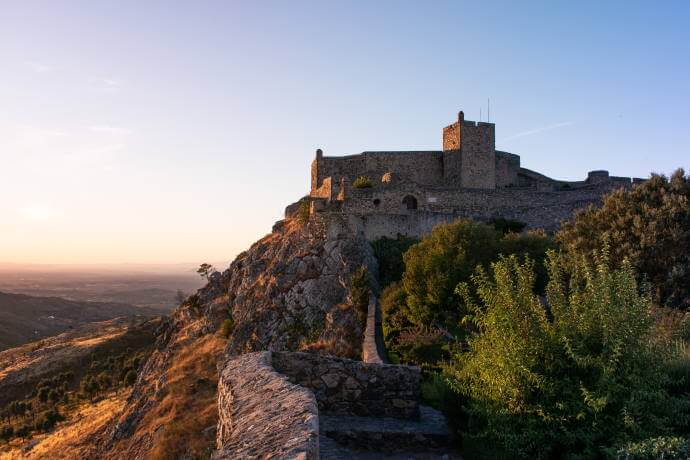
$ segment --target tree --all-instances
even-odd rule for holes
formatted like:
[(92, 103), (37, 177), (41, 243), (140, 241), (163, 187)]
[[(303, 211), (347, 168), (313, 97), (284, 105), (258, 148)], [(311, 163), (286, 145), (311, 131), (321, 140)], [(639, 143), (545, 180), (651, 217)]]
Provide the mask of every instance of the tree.
[(610, 248), (611, 262), (618, 267), (627, 257), (635, 269), (638, 282), (647, 281), (651, 284), (655, 302), (675, 307), (690, 306), (690, 180), (682, 169), (678, 169), (669, 179), (661, 175), (654, 175), (647, 181), (630, 189), (619, 189), (606, 196), (601, 207), (591, 206), (579, 212), (569, 221), (563, 224), (556, 237), (564, 249), (575, 258), (583, 255), (591, 259), (594, 252), (601, 249), (603, 235), (607, 236)]
[(214, 267), (210, 264), (206, 263), (202, 263), (198, 269), (197, 268), (197, 273), (203, 278), (205, 278), (208, 282), (210, 279), (210, 275), (216, 271)]
[(187, 296), (186, 295), (182, 290), (178, 289), (176, 292), (175, 297), (176, 303), (179, 305), (181, 305), (185, 300)]
[(38, 393), (38, 398), (40, 402), (44, 403), (48, 401), (49, 395), (49, 394), (51, 390), (49, 387), (40, 387)]
[(546, 306), (534, 292), (535, 276), (531, 259), (521, 262), (515, 255), (493, 263), (490, 271), (480, 268), (472, 278), (479, 301), (471, 294), (467, 282), (458, 286), (458, 292), (472, 312), (471, 318), (477, 332), (467, 340), (468, 352), (457, 352), (446, 372), (456, 388), (469, 399), (470, 436), (503, 446), (512, 455), (527, 458), (561, 458), (568, 455), (580, 458), (601, 458), (628, 442), (669, 433), (672, 421), (688, 422), (687, 402), (671, 396), (665, 389), (668, 379), (663, 369), (671, 352), (650, 339), (653, 324), (649, 296), (640, 295), (632, 266), (624, 261), (619, 270), (611, 270), (606, 246), (603, 251), (595, 253), (592, 265), (582, 258), (576, 263), (569, 263), (552, 251), (548, 258), (549, 279)]
[(232, 319), (228, 318), (223, 321), (223, 322), (221, 326), (221, 334), (225, 339), (229, 338), (232, 332), (234, 327), (234, 323)]
[(128, 371), (124, 378), (124, 384), (127, 386), (132, 386), (136, 381), (137, 375), (136, 371), (132, 370)]

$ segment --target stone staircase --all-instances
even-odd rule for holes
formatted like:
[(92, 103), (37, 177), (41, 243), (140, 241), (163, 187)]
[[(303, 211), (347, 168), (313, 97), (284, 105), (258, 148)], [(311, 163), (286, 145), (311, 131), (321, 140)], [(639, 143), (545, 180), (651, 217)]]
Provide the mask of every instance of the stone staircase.
[[(320, 415), (319, 428), (320, 458), (325, 460), (346, 459), (374, 459), (378, 458), (397, 459), (460, 459), (459, 454), (453, 450), (453, 436), (442, 413), (428, 406), (419, 405), (419, 417), (415, 419), (387, 417), (368, 417), (348, 415)], [(363, 347), (363, 361), (372, 364), (384, 364), (388, 362), (381, 332), (381, 315), (376, 297), (372, 295), (369, 304)]]
[(444, 416), (436, 410), (426, 406), (420, 406), (420, 416), (418, 420), (412, 420), (384, 417), (334, 416), (324, 415), (320, 416), (320, 459), (361, 458), (460, 458), (456, 456), (451, 457), (449, 451), (452, 444), (452, 434), (447, 425)]

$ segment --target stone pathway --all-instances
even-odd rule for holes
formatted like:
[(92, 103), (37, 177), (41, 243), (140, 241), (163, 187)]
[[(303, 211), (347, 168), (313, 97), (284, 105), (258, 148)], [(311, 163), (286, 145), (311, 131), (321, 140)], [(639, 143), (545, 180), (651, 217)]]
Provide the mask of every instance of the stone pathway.
[(320, 455), (322, 459), (369, 459), (382, 458), (394, 460), (411, 459), (429, 460), (434, 459), (461, 459), (457, 453), (448, 451), (452, 435), (442, 414), (430, 407), (420, 406), (420, 420), (408, 420), (392, 418), (380, 418), (349, 416), (336, 416), (320, 415)]

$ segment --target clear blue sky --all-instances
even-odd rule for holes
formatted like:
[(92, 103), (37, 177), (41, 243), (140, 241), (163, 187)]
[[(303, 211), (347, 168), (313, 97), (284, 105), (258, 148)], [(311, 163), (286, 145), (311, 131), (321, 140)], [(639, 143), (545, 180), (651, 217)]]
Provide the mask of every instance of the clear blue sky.
[(646, 176), (651, 171), (669, 173), (678, 166), (690, 167), (690, 2), (383, 2), (282, 2), (21, 1), (0, 5), (0, 259), (4, 262), (183, 262), (229, 259), (268, 231), (285, 206), (308, 191), (310, 163), (318, 146), (329, 156), (379, 149), (439, 149), (442, 127), (453, 121), (459, 108), (474, 120), (490, 96), (499, 148), (522, 155), (522, 165), (557, 178), (580, 179), (591, 169), (608, 169), (615, 175)]

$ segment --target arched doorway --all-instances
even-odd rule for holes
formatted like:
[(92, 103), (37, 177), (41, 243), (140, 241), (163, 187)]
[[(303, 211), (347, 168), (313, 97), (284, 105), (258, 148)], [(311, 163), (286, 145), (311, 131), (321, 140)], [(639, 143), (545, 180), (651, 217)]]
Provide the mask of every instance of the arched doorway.
[(402, 202), (404, 206), (405, 206), (407, 210), (416, 210), (418, 206), (417, 200), (414, 196), (410, 195), (408, 195), (404, 197)]

